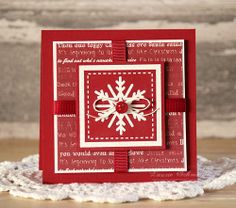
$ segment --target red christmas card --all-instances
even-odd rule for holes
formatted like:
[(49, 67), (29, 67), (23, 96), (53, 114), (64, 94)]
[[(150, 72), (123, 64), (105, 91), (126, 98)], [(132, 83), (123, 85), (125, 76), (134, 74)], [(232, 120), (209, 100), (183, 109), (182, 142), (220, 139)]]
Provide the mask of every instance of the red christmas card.
[(42, 31), (42, 38), (40, 133), (40, 167), (43, 172), (43, 182), (48, 183), (93, 182), (135, 182), (169, 180), (193, 180), (197, 179), (196, 170), (196, 88), (195, 53), (195, 30), (68, 30), (66, 31)]

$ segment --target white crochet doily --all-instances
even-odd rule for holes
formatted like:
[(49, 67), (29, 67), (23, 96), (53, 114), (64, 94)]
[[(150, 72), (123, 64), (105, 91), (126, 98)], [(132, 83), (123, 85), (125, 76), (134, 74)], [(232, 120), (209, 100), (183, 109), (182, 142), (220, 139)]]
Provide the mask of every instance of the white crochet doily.
[(217, 190), (236, 183), (236, 160), (226, 158), (222, 158), (212, 161), (200, 156), (198, 158), (198, 181), (192, 182), (159, 182), (137, 183), (115, 183), (93, 184), (77, 184), (79, 183), (47, 185), (43, 184), (42, 183), (41, 171), (38, 170), (38, 154), (24, 158), (21, 162), (0, 162), (0, 192), (8, 191), (11, 195), (20, 197), (37, 199), (40, 200), (56, 200), (71, 199), (82, 202), (85, 201), (117, 203), (137, 201), (141, 199), (151, 199), (159, 201), (166, 200), (175, 200), (195, 197), (201, 195), (206, 191), (211, 190)]

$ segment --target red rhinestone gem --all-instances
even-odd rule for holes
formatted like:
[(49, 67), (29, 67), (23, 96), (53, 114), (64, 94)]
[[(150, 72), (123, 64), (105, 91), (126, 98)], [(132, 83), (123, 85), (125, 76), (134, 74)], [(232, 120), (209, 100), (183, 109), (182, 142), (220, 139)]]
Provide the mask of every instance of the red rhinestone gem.
[(128, 110), (128, 104), (123, 101), (121, 101), (117, 103), (116, 106), (116, 111), (121, 114), (124, 113), (126, 113)]

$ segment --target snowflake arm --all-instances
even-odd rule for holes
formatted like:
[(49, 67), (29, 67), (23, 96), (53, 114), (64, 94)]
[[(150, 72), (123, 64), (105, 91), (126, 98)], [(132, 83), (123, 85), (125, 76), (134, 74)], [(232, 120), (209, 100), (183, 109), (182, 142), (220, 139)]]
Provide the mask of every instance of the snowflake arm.
[(117, 116), (117, 112), (114, 112), (114, 113), (108, 125), (108, 128), (110, 128), (113, 124), (115, 120), (115, 119)]
[(121, 79), (123, 78), (120, 76), (116, 82), (117, 86), (116, 87), (117, 92), (118, 90), (117, 99), (122, 100), (124, 97), (123, 91), (125, 90), (125, 85), (124, 87), (125, 81)]
[(109, 109), (109, 110), (99, 113), (98, 114), (99, 118), (98, 116), (95, 120), (96, 122), (101, 120), (101, 122), (103, 122), (108, 119), (110, 115), (114, 113), (116, 111), (114, 107), (112, 108)]
[(135, 99), (135, 101), (139, 101), (140, 99), (144, 98), (144, 95), (146, 91), (144, 90), (142, 91), (138, 90), (137, 92), (133, 92), (132, 97), (130, 97), (126, 98), (126, 102), (129, 104), (131, 104)]
[(107, 101), (111, 104), (115, 103), (114, 102), (113, 100), (116, 98), (113, 98), (109, 97), (108, 93), (103, 91), (104, 90), (97, 91), (97, 90), (93, 92), (97, 95), (97, 99), (101, 99), (103, 101)]
[(119, 114), (118, 119), (118, 121), (116, 123), (117, 126), (116, 131), (119, 131), (119, 134), (122, 135), (124, 134), (122, 133), (126, 131), (125, 127), (126, 125), (126, 124), (123, 119), (124, 117), (124, 115), (123, 114)]
[(131, 83), (128, 89), (125, 94), (123, 99), (127, 99), (127, 97), (128, 97), (130, 92), (132, 89), (134, 85), (132, 84)]
[(146, 117), (145, 117), (143, 112), (139, 112), (138, 110), (132, 108), (131, 111), (132, 116), (133, 114), (133, 118), (138, 120), (139, 121), (144, 120), (142, 121), (146, 121)]
[(127, 115), (129, 114), (124, 114), (126, 119), (131, 127), (134, 127), (134, 125), (129, 116)]
[(108, 104), (102, 104), (96, 105), (97, 107), (102, 108), (106, 108), (109, 110), (104, 110), (98, 113), (98, 117), (94, 120), (96, 121), (100, 121), (103, 122), (108, 119), (109, 116), (115, 112), (114, 103), (113, 98), (110, 98), (107, 92), (105, 92), (102, 90), (98, 91), (95, 91), (96, 96), (97, 94), (97, 99), (99, 99), (103, 101), (107, 101), (110, 103)]

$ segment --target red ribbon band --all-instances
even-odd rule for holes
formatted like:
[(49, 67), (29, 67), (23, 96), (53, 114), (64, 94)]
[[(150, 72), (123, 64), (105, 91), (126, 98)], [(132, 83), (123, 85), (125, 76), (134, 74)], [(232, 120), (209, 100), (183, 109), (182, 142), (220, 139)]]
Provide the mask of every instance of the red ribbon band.
[[(54, 114), (59, 115), (67, 115), (76, 114), (76, 101), (74, 100), (62, 100), (58, 101), (54, 101)], [(165, 99), (165, 112), (186, 112), (186, 99), (182, 98), (175, 98), (171, 99)]]

